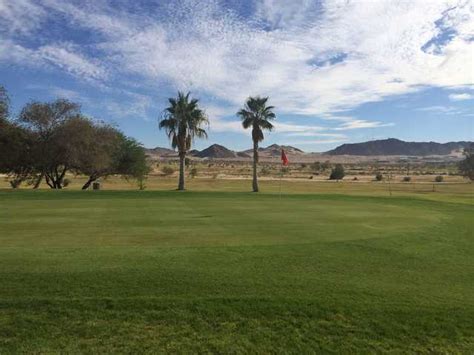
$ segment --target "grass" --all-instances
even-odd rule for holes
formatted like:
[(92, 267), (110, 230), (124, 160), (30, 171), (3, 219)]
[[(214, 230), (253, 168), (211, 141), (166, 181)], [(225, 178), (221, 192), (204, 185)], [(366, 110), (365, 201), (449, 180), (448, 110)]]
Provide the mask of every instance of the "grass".
[[(302, 185), (288, 184), (281, 199), (275, 193), (253, 194), (239, 191), (242, 182), (229, 182), (229, 191), (94, 191), (0, 191), (0, 353), (35, 352), (179, 352), (263, 353), (276, 352), (300, 353), (317, 352), (472, 353), (474, 349), (474, 250), (472, 189), (470, 185), (447, 187), (438, 192), (401, 190), (391, 197), (371, 185), (343, 185), (344, 193), (338, 185), (306, 185), (310, 193), (303, 193)], [(264, 182), (263, 191), (275, 191), (274, 182)], [(194, 183), (206, 189), (204, 180)]]

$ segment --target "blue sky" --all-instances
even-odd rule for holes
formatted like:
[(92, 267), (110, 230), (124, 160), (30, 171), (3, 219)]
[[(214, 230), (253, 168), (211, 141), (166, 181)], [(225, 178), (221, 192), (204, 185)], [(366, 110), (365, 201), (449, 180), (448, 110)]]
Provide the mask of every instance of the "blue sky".
[(220, 143), (234, 149), (245, 149), (251, 146), (249, 133), (242, 129), (235, 113), (249, 95), (269, 96), (277, 114), (276, 130), (266, 136), (264, 144), (290, 144), (307, 151), (324, 151), (345, 143), (392, 137), (413, 141), (434, 141), (473, 140), (474, 100), (474, 2), (467, 0), (364, 1), (254, 0), (249, 1), (185, 0), (162, 1), (156, 0), (0, 0), (0, 84), (8, 88), (15, 113), (29, 100), (50, 100), (61, 97), (80, 102), (84, 113), (93, 118), (113, 123), (148, 147), (168, 145), (164, 132), (157, 131), (157, 122), (168, 98), (179, 90), (190, 91), (199, 98), (211, 121), (209, 141), (196, 141), (198, 150), (212, 143)]

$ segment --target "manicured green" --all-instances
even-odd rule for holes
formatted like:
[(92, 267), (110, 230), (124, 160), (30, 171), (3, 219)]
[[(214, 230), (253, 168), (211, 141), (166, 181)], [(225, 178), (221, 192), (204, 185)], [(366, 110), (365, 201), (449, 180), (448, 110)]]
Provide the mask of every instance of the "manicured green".
[(470, 198), (450, 200), (446, 194), (438, 200), (435, 192), (429, 196), (373, 196), (334, 194), (256, 194), (239, 192), (114, 191), (0, 191), (0, 353), (37, 352), (95, 353), (190, 352), (250, 353), (364, 353), (371, 352), (474, 353), (474, 269), (473, 204)]

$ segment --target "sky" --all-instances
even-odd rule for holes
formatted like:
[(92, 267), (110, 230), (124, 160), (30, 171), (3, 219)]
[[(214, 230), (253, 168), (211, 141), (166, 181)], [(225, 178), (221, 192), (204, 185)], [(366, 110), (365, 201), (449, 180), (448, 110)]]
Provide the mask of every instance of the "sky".
[(443, 141), (474, 140), (474, 0), (317, 0), (60, 0), (0, 0), (0, 82), (9, 92), (14, 113), (18, 113), (23, 105), (32, 100), (49, 101), (62, 97), (80, 103), (83, 113), (94, 119), (112, 123), (148, 147), (169, 146), (165, 133), (158, 130), (158, 122), (169, 97), (175, 96), (178, 90), (189, 91), (198, 100), (210, 119), (209, 139), (194, 142), (198, 150), (216, 142), (238, 151), (251, 147), (250, 132), (244, 130), (235, 114), (249, 96), (268, 96), (277, 116), (274, 131), (265, 135), (264, 145), (289, 144), (307, 151), (326, 151), (341, 144), (393, 137), (410, 141)]

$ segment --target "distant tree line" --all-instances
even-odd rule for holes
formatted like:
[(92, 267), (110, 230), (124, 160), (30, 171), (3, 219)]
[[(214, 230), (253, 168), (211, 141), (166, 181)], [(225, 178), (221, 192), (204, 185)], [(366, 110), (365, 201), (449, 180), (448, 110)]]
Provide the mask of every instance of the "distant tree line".
[(86, 189), (96, 180), (112, 175), (118, 175), (143, 181), (149, 170), (144, 149), (136, 140), (126, 136), (116, 128), (105, 123), (93, 121), (82, 114), (78, 104), (62, 99), (49, 102), (29, 102), (13, 120), (10, 113), (8, 95), (4, 88), (0, 86), (0, 173), (7, 174), (11, 185), (14, 189), (24, 182), (37, 189), (43, 181), (52, 189), (62, 189), (65, 184), (66, 174), (70, 173), (84, 175), (89, 177), (82, 188)]

